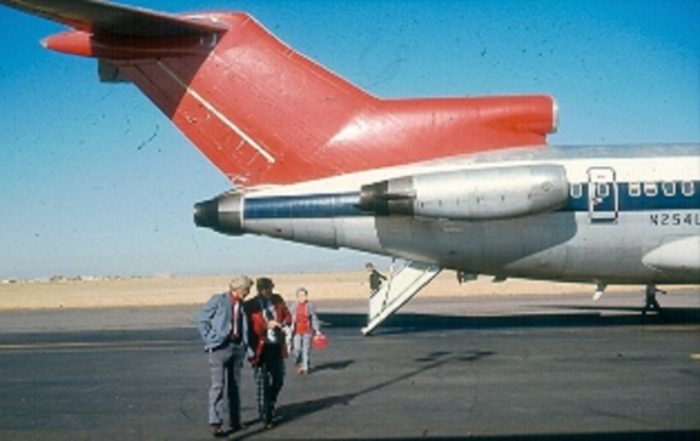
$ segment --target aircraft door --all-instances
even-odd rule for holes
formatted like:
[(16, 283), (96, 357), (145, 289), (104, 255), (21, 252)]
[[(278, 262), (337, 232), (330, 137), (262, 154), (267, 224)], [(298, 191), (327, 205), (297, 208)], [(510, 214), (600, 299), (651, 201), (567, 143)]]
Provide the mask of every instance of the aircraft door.
[(607, 167), (596, 167), (588, 169), (588, 175), (589, 215), (591, 222), (615, 222), (617, 219), (619, 205), (618, 188), (614, 169)]

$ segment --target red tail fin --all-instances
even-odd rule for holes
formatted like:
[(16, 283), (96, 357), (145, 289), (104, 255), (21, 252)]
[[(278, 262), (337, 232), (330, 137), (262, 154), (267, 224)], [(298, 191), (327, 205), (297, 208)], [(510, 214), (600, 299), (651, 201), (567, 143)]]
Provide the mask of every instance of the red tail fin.
[(242, 186), (269, 183), (284, 184), (366, 169), (430, 159), (497, 147), (545, 143), (545, 135), (553, 129), (554, 112), (551, 97), (506, 97), (463, 99), (378, 100), (285, 46), (246, 14), (233, 14), (218, 17), (229, 25), (229, 29), (212, 53), (205, 57), (181, 57), (121, 64), (122, 70), (167, 113), (182, 131), (233, 181)]
[[(246, 14), (209, 14), (196, 16), (174, 16), (86, 0), (74, 0), (69, 22), (46, 0), (14, 0), (22, 5), (33, 4), (31, 11), (72, 25), (81, 30), (47, 40), (48, 47), (73, 53), (106, 59), (119, 70), (119, 77), (131, 80), (154, 101), (209, 159), (237, 185), (284, 184), (373, 168), (395, 165), (508, 146), (545, 144), (545, 135), (553, 130), (555, 114), (552, 98), (545, 96), (395, 100), (381, 100), (371, 96), (286, 46)], [(115, 8), (122, 16), (111, 22), (104, 9)], [(136, 25), (124, 29), (125, 18), (136, 21)], [(149, 23), (167, 30), (161, 36)]]
[(203, 56), (181, 56), (156, 60), (123, 61), (116, 63), (121, 73), (138, 85), (211, 160), (238, 185), (253, 185), (263, 183), (288, 183), (344, 171), (319, 156), (329, 141), (357, 111), (372, 105), (375, 100), (362, 91), (291, 50), (266, 31), (247, 14), (218, 15), (219, 20), (226, 22), (230, 28), (210, 54)]

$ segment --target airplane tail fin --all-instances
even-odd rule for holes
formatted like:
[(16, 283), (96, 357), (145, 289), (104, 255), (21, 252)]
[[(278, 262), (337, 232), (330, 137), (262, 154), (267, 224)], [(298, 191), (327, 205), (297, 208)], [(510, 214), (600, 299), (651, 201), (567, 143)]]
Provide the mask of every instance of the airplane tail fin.
[(49, 0), (0, 0), (1, 3), (72, 26), (75, 30), (47, 38), (43, 43), (47, 48), (67, 53), (98, 58), (100, 62), (100, 77), (106, 81), (130, 81), (137, 85), (234, 184), (242, 187), (266, 184), (285, 184), (345, 173), (510, 146), (546, 144), (546, 134), (555, 129), (556, 106), (549, 96), (521, 96), (395, 100), (382, 100), (372, 96), (288, 47), (248, 15), (241, 13), (212, 13), (172, 15), (92, 0), (53, 1)]

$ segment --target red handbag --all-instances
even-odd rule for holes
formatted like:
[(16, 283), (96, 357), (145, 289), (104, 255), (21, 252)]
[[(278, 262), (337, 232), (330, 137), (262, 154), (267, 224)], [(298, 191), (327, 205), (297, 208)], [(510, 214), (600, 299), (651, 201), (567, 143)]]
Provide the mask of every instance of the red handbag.
[(324, 334), (318, 333), (313, 336), (311, 343), (311, 347), (316, 350), (322, 350), (327, 348), (329, 344), (327, 338)]

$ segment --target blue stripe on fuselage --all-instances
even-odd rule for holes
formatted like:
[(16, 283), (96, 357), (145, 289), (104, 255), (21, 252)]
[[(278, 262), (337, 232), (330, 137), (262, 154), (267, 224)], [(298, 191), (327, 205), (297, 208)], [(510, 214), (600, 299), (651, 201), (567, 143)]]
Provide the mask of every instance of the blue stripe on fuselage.
[[(683, 210), (700, 209), (700, 181), (694, 181), (694, 191), (691, 196), (687, 196), (682, 193), (680, 188), (676, 188), (674, 196), (667, 196), (657, 184), (657, 194), (653, 196), (646, 195), (643, 190), (638, 196), (630, 196), (630, 183), (618, 183), (618, 211), (622, 212), (629, 211), (677, 210)], [(573, 197), (570, 195), (566, 206), (560, 211), (588, 211), (589, 201), (589, 188), (588, 183), (581, 183), (581, 197)]]
[(360, 192), (350, 193), (304, 195), (298, 196), (284, 196), (253, 198), (246, 198), (244, 219), (297, 218), (315, 218), (360, 216), (367, 214), (362, 212), (359, 207)]

